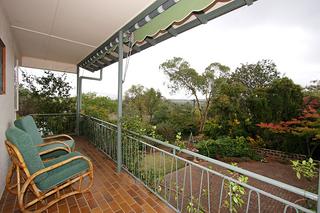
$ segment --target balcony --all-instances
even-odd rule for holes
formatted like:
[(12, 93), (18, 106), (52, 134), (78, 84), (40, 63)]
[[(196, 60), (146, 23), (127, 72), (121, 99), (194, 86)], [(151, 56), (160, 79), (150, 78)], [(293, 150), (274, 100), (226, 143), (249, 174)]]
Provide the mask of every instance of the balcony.
[[(48, 209), (48, 212), (110, 212), (174, 212), (169, 208), (160, 199), (146, 189), (143, 185), (139, 183), (125, 172), (119, 174), (115, 172), (116, 166), (114, 162), (99, 151), (84, 137), (76, 137), (77, 150), (89, 157), (92, 161), (94, 165), (94, 183), (90, 190), (86, 193), (70, 197), (65, 200), (63, 200)], [(19, 212), (16, 196), (5, 191), (0, 202), (0, 212)], [(72, 191), (72, 188), (67, 189)]]
[[(78, 150), (92, 159), (94, 166), (94, 183), (89, 192), (68, 198), (49, 208), (47, 212), (158, 212), (234, 212), (233, 207), (239, 212), (312, 212), (319, 195), (303, 190), (302, 186), (290, 185), (271, 178), (272, 174), (264, 176), (236, 167), (160, 141), (125, 130), (122, 139), (122, 173), (116, 173), (117, 147), (117, 129), (115, 125), (106, 122), (86, 115), (81, 115), (80, 136), (76, 137)], [(72, 133), (75, 129), (75, 114), (51, 114), (49, 115), (33, 115), (43, 134), (62, 133)], [(0, 212), (17, 212), (18, 208), (15, 195), (5, 192), (0, 201)], [(243, 204), (239, 207), (231, 184), (244, 188)], [(239, 181), (237, 174), (241, 174), (249, 177), (249, 183), (244, 183)], [(230, 169), (235, 175), (229, 175)]]

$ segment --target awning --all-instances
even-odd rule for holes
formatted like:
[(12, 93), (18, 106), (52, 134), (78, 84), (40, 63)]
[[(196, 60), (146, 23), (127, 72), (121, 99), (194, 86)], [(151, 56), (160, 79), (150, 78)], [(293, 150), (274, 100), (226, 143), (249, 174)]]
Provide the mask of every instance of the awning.
[(16, 44), (17, 56), (19, 57), (20, 65), (27, 67), (62, 71), (73, 72), (77, 72), (77, 64), (106, 40), (131, 20), (151, 5), (156, 0), (139, 0), (135, 1), (129, 0), (119, 0), (115, 1), (101, 0), (0, 0), (0, 13), (5, 13), (10, 25), (12, 36)]
[[(124, 57), (127, 57), (132, 46), (132, 55), (165, 40), (177, 35), (201, 24), (204, 24), (213, 19), (243, 6), (252, 4), (255, 0), (173, 0), (164, 0), (160, 1), (157, 1), (151, 5), (126, 25), (120, 29), (124, 34)], [(81, 67), (93, 72), (110, 65), (118, 61), (118, 31), (78, 64)]]

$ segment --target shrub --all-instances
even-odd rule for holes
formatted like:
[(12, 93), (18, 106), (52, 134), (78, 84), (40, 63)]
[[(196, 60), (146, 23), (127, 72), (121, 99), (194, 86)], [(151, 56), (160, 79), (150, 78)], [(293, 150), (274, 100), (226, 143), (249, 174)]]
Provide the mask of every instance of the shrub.
[(234, 139), (229, 137), (224, 137), (216, 140), (208, 140), (202, 141), (197, 144), (197, 150), (198, 148), (200, 154), (205, 155), (212, 158), (223, 157), (248, 157), (255, 160), (259, 158), (252, 148), (250, 146), (244, 137), (238, 137)]
[(213, 119), (206, 122), (204, 128), (204, 134), (209, 137), (214, 139), (222, 135), (225, 135), (227, 132), (223, 126), (219, 124)]

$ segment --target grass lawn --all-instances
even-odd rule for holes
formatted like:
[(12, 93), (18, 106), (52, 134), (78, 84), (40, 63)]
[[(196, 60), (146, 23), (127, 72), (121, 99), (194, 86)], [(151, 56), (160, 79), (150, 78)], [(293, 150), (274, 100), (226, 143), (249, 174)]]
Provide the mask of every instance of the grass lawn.
[[(172, 172), (173, 171), (175, 171), (185, 166), (185, 162), (178, 159), (177, 162), (174, 157), (164, 154), (157, 152), (158, 153), (151, 154), (147, 154), (141, 162), (141, 167), (143, 171), (146, 171), (155, 170), (156, 173), (160, 173), (159, 172), (165, 175), (166, 174), (170, 173), (172, 168)], [(172, 165), (173, 166), (173, 170), (172, 167)]]

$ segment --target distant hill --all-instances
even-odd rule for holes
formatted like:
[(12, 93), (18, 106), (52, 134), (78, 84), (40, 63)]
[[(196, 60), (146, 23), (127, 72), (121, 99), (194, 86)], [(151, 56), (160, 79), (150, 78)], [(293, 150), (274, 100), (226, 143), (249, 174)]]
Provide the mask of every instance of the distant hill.
[[(195, 104), (195, 100), (193, 99), (189, 100), (191, 99), (166, 99), (169, 101), (176, 104), (193, 104), (193, 105)], [(203, 100), (202, 98), (200, 101), (200, 104), (204, 104), (205, 102), (204, 98)]]

